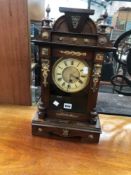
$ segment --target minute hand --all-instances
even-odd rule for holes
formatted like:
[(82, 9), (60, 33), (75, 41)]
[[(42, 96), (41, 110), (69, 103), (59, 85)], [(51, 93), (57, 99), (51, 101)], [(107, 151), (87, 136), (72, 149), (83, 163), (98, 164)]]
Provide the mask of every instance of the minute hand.
[(71, 77), (73, 77), (81, 83), (83, 83), (83, 81), (78, 77), (74, 75), (71, 75)]

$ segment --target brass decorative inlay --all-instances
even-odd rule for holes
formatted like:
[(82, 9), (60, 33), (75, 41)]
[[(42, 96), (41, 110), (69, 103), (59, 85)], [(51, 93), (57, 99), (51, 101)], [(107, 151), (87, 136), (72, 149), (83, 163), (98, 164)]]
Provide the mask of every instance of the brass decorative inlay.
[(86, 56), (86, 52), (82, 52), (74, 51), (70, 51), (66, 50), (68, 51), (62, 51), (61, 49), (60, 53), (63, 54), (67, 55), (68, 57), (68, 55), (73, 56)]
[(100, 53), (96, 54), (95, 60), (98, 61), (103, 61), (104, 57), (104, 55)]
[(74, 43), (75, 42), (77, 41), (77, 38), (74, 38), (72, 39)]
[(60, 40), (58, 41), (63, 41), (64, 38), (62, 37), (57, 38)]
[(50, 72), (49, 67), (49, 60), (47, 59), (43, 59), (42, 68), (41, 72), (42, 70), (43, 82), (44, 86), (46, 87), (48, 83), (47, 80), (49, 70)]
[(44, 130), (42, 128), (38, 128), (38, 131), (41, 132)]
[(61, 134), (65, 137), (68, 137), (69, 135), (69, 130), (67, 129), (63, 129), (63, 133)]
[(93, 92), (96, 92), (98, 83), (99, 81), (99, 79), (101, 75), (101, 71), (102, 65), (98, 64), (96, 64), (94, 65), (93, 74), (93, 87), (92, 88)]
[(41, 53), (42, 56), (48, 56), (48, 48), (42, 48)]
[(56, 113), (57, 116), (61, 116), (64, 117), (62, 116), (73, 118), (78, 118), (78, 116), (71, 114), (62, 112), (60, 113)]
[(44, 32), (42, 32), (42, 39), (46, 39), (46, 41), (49, 37), (49, 33), (46, 31)]
[(89, 43), (89, 39), (85, 38), (84, 41), (85, 43)]
[(89, 134), (88, 137), (90, 139), (94, 139), (94, 138), (93, 134)]

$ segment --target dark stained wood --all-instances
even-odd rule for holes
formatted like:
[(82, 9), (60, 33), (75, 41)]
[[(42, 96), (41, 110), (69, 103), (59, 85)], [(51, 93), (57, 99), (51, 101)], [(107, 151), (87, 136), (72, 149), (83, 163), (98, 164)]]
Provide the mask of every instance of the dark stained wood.
[[(41, 101), (39, 106), (38, 111), (32, 121), (32, 133), (35, 135), (43, 136), (46, 134), (52, 134), (68, 138), (73, 137), (80, 137), (89, 140), (89, 142), (98, 142), (101, 131), (98, 114), (95, 110), (98, 91), (102, 65), (104, 58), (104, 53), (108, 51), (113, 51), (114, 49), (108, 39), (105, 33), (98, 33), (95, 23), (89, 18), (89, 13), (93, 14), (91, 10), (87, 10), (64, 8), (59, 9), (66, 13), (56, 20), (51, 30), (51, 20), (46, 18), (42, 20), (42, 28), (41, 35), (35, 40), (32, 41), (39, 46), (40, 50), (44, 49), (47, 52), (43, 52), (40, 56), (42, 71), (42, 82)], [(72, 93), (65, 92), (60, 88), (55, 85), (55, 81), (53, 78), (53, 71), (55, 64), (63, 58), (65, 60), (70, 58), (77, 59), (80, 61), (85, 61), (88, 66), (84, 66), (88, 69), (87, 77), (88, 75), (89, 80), (86, 85), (81, 91)], [(74, 67), (77, 71), (78, 69), (74, 63), (74, 66), (70, 66), (70, 70)], [(61, 77), (64, 76), (64, 70), (60, 67), (62, 70)], [(70, 73), (70, 77), (75, 74), (73, 70), (73, 73)], [(84, 83), (77, 77), (80, 80), (75, 82)], [(68, 84), (67, 88), (70, 87), (68, 80)], [(79, 73), (81, 75), (82, 68)]]
[[(97, 118), (97, 123), (94, 125), (89, 124), (86, 120), (86, 122), (78, 122), (78, 120), (75, 122), (71, 122), (72, 119), (69, 119), (69, 117), (65, 120), (63, 120), (53, 117), (55, 118), (50, 118), (50, 116), (44, 120), (45, 121), (40, 120), (38, 115), (37, 112), (32, 121), (32, 134), (36, 136), (48, 137), (52, 138), (56, 138), (60, 139), (63, 138), (66, 140), (70, 140), (74, 141), (77, 140), (82, 141), (86, 143), (98, 143), (101, 131), (100, 123), (99, 120), (98, 116)], [(62, 117), (64, 117), (65, 114), (64, 113)], [(70, 123), (67, 122), (70, 121)], [(69, 116), (69, 114), (67, 115)]]
[(112, 52), (116, 50), (116, 48), (114, 47), (106, 47), (106, 46), (104, 47), (98, 46), (82, 45), (76, 44), (78, 45), (72, 44), (66, 44), (68, 43), (64, 44), (59, 42), (47, 42), (40, 40), (35, 40), (35, 39), (31, 41), (33, 42), (37, 45), (41, 46), (45, 45), (43, 46), (47, 47), (51, 46), (58, 49), (59, 48), (73, 50), (77, 50), (84, 51), (82, 50), (93, 51), (106, 53), (108, 50), (108, 52)]
[(31, 120), (36, 110), (36, 107), (4, 106), (0, 106), (0, 171), (0, 175), (44, 175), (99, 175), (130, 175), (131, 173), (131, 118), (127, 117), (100, 115), (100, 120), (102, 127), (102, 135), (101, 133), (99, 144), (87, 144), (80, 142), (76, 142), (38, 137), (32, 136), (31, 131)]
[(94, 10), (83, 9), (73, 8), (60, 7), (59, 10), (61, 12), (67, 13), (71, 13), (71, 12), (76, 14), (80, 14), (93, 15), (94, 14)]
[(28, 19), (27, 0), (12, 0), (14, 1), (8, 0), (3, 0), (1, 1), (0, 2), (0, 103), (10, 104), (14, 104), (29, 105), (31, 104), (30, 79), (30, 55), (29, 44)]

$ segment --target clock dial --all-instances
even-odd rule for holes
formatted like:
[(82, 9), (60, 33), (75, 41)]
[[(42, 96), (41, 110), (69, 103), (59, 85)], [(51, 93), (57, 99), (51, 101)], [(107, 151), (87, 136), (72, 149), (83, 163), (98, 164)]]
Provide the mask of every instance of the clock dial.
[(65, 92), (69, 93), (73, 93), (78, 92), (84, 89), (88, 84), (89, 80), (90, 68), (88, 64), (84, 61), (79, 59), (71, 58), (60, 58), (54, 65), (52, 71), (52, 77), (55, 84), (58, 88)]

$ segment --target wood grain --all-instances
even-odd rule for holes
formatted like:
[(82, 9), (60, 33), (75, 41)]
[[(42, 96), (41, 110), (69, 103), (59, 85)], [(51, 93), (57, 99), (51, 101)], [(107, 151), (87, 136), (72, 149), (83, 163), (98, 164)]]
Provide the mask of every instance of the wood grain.
[(27, 0), (1, 0), (0, 3), (0, 103), (30, 105), (31, 103), (30, 81), (30, 58), (29, 47), (28, 16), (28, 11)]
[(10, 106), (0, 106), (0, 175), (41, 175), (106, 175), (131, 175), (131, 118), (127, 117), (110, 116), (104, 115), (100, 115), (100, 117), (102, 128), (102, 132), (99, 144), (88, 144), (79, 142), (75, 142), (45, 138), (36, 137), (31, 135), (31, 120), (36, 110), (36, 107)]

